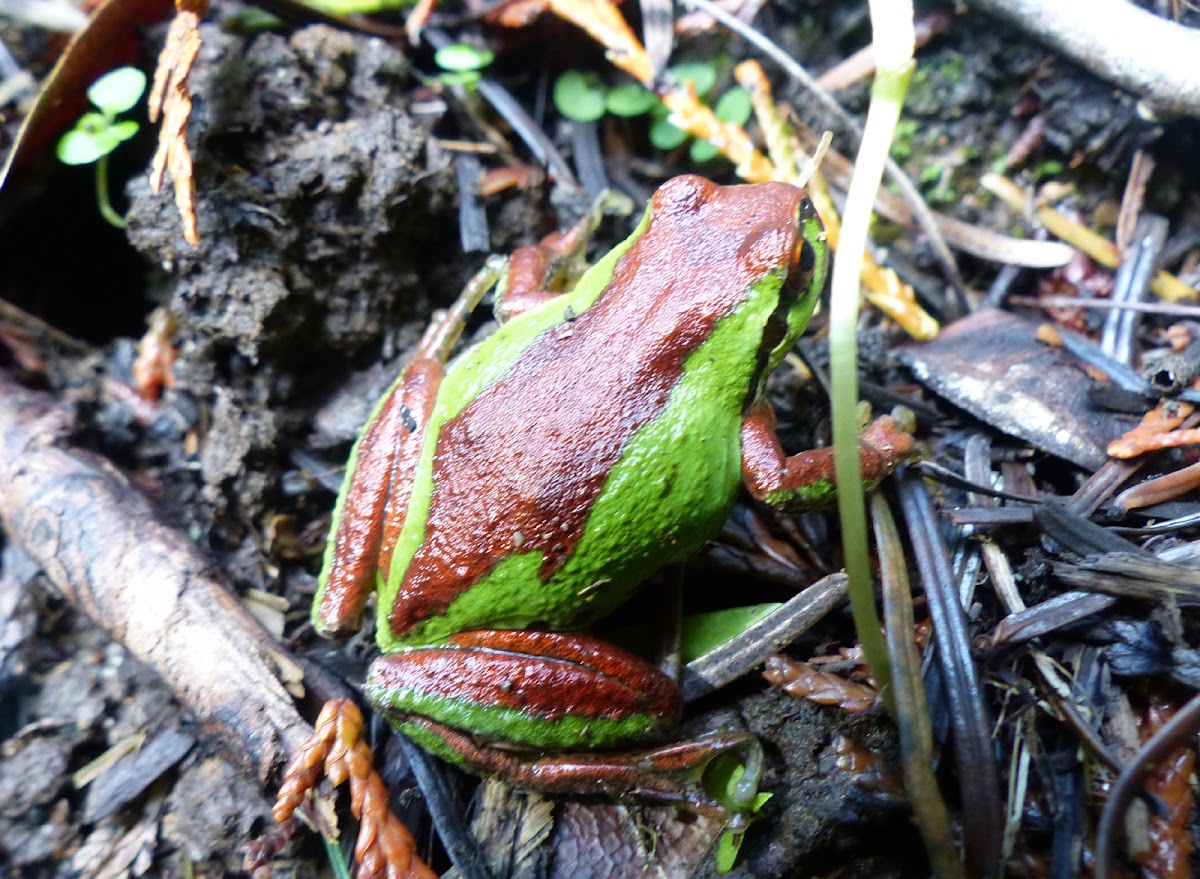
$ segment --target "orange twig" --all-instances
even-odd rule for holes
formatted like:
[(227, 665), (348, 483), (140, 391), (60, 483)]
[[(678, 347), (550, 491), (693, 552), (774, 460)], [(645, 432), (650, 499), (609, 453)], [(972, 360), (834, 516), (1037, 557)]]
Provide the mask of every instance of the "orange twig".
[(313, 735), (288, 766), (272, 812), (277, 822), (287, 821), (319, 780), (323, 764), (325, 774), (336, 787), (349, 779), (351, 791), (351, 810), (360, 823), (355, 852), (358, 879), (437, 879), (437, 874), (417, 856), (415, 840), (402, 822), (390, 812), (386, 788), (373, 767), (369, 746), (361, 739), (363, 716), (351, 700), (340, 699), (327, 702), (318, 718)]
[[(980, 180), (981, 186), (998, 197), (1015, 211), (1024, 211), (1031, 206), (1036, 218), (1050, 233), (1075, 247), (1106, 267), (1115, 268), (1121, 261), (1115, 244), (1087, 228), (1071, 220), (1048, 205), (1033, 205), (1021, 188), (1000, 174), (987, 173)], [(1159, 272), (1151, 281), (1151, 288), (1160, 298), (1172, 303), (1194, 301), (1197, 297), (1197, 292), (1177, 278), (1164, 270)]]
[(1195, 409), (1192, 405), (1178, 401), (1164, 401), (1144, 416), (1142, 422), (1123, 436), (1109, 444), (1106, 451), (1112, 458), (1127, 459), (1137, 457), (1147, 452), (1200, 442), (1200, 430), (1194, 429), (1176, 430)]

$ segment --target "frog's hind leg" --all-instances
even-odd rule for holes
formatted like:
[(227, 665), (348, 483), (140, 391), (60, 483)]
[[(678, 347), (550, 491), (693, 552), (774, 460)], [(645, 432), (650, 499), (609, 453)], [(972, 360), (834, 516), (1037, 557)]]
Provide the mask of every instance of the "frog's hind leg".
[(434, 319), (416, 351), (415, 356), (381, 400), (364, 429), (347, 464), (347, 474), (335, 510), (334, 521), (319, 582), (319, 597), (314, 606), (313, 623), (322, 634), (341, 634), (356, 630), (368, 597), (375, 588), (377, 574), (387, 576), (396, 542), (405, 522), (413, 478), (450, 351), (461, 336), (468, 316), (503, 273), (505, 261), (493, 258), (471, 280), (452, 306)]
[(322, 634), (342, 634), (356, 630), (368, 597), (375, 588), (377, 572), (386, 571), (407, 507), (411, 471), (415, 468), (423, 439), (422, 427), (430, 412), (445, 369), (438, 361), (421, 358), (410, 364), (387, 392), (360, 437), (347, 465), (347, 474), (338, 500), (319, 583), (318, 601), (314, 604), (313, 623)]
[(596, 199), (586, 215), (567, 231), (550, 233), (537, 244), (518, 248), (510, 257), (507, 271), (496, 295), (495, 315), (503, 322), (555, 298), (573, 287), (585, 267), (584, 257), (587, 243), (606, 213), (629, 213), (633, 207), (627, 197), (605, 189)]

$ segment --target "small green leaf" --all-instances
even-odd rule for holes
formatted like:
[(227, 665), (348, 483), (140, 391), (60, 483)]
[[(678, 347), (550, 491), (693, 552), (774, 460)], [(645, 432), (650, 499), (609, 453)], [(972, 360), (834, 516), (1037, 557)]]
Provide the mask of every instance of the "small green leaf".
[(59, 160), (68, 165), (84, 165), (93, 163), (112, 151), (119, 142), (107, 129), (98, 132), (73, 129), (65, 134), (58, 143), (56, 152)]
[(91, 133), (97, 133), (105, 130), (111, 125), (111, 118), (99, 112), (92, 111), (84, 113), (76, 123), (75, 129), (82, 132)]
[(109, 117), (113, 117), (130, 109), (138, 102), (146, 87), (146, 76), (141, 70), (131, 67), (122, 67), (108, 73), (96, 80), (87, 91), (89, 100)]
[(723, 874), (729, 872), (734, 866), (744, 838), (744, 834), (732, 831), (725, 831), (719, 839), (716, 854), (716, 873)]
[[(744, 765), (732, 753), (724, 753), (713, 759), (705, 770), (704, 779), (705, 789), (727, 808), (735, 809), (739, 808), (734, 789), (745, 771)], [(719, 874), (727, 873), (734, 865), (744, 838), (744, 831), (726, 830), (718, 841), (716, 856), (716, 867)], [(772, 793), (758, 792), (751, 803), (742, 811), (754, 821), (765, 803), (773, 797)]]
[(676, 148), (686, 141), (689, 135), (671, 123), (665, 117), (654, 120), (649, 129), (649, 138), (652, 144), (658, 149), (665, 151)]
[(413, 5), (412, 0), (307, 0), (306, 5), (311, 5), (320, 10), (337, 15), (370, 15), (390, 10), (401, 9)]
[(714, 66), (707, 62), (698, 61), (694, 62), (685, 62), (672, 66), (669, 71), (679, 83), (686, 81), (692, 82), (697, 96), (702, 97), (708, 93), (714, 87), (717, 77), (717, 72)]
[(752, 106), (749, 93), (741, 87), (734, 87), (725, 92), (717, 102), (714, 108), (714, 113), (721, 121), (744, 126), (749, 119), (752, 112)]
[(269, 31), (280, 31), (285, 29), (285, 22), (280, 18), (258, 7), (252, 6), (246, 6), (221, 20), (221, 29), (227, 32), (242, 35), (252, 35)]
[(1064, 166), (1062, 162), (1057, 160), (1048, 160), (1041, 163), (1035, 168), (1033, 173), (1034, 179), (1039, 181), (1058, 176), (1063, 172)]
[(600, 119), (605, 113), (607, 87), (596, 73), (575, 70), (567, 70), (556, 79), (553, 89), (553, 99), (556, 107), (563, 116), (579, 122), (591, 122)]
[(131, 138), (136, 134), (140, 127), (138, 122), (134, 120), (122, 120), (113, 124), (108, 130), (119, 142), (123, 142)]
[(442, 47), (435, 52), (434, 61), (443, 70), (455, 72), (477, 71), (485, 68), (493, 62), (495, 56), (492, 50), (465, 43), (459, 43)]
[(689, 157), (692, 162), (696, 164), (702, 164), (716, 158), (719, 154), (718, 150), (709, 142), (700, 140), (694, 140), (690, 146), (689, 151)]
[(482, 77), (478, 71), (469, 70), (465, 71), (447, 71), (440, 74), (438, 78), (442, 83), (452, 86), (459, 85), (468, 88), (472, 88), (477, 85)]
[[(729, 872), (736, 863), (737, 857), (744, 840), (744, 831), (726, 830), (719, 839), (716, 854), (716, 870), (719, 875)], [(760, 793), (756, 798), (751, 811), (757, 813), (761, 808), (773, 795), (769, 793)]]
[(684, 618), (681, 645), (682, 662), (690, 662), (741, 633), (751, 625), (765, 617), (781, 606), (778, 602), (760, 604), (689, 615)]
[(609, 113), (622, 117), (634, 117), (646, 114), (659, 103), (657, 97), (638, 83), (626, 82), (613, 87), (606, 95), (606, 107)]

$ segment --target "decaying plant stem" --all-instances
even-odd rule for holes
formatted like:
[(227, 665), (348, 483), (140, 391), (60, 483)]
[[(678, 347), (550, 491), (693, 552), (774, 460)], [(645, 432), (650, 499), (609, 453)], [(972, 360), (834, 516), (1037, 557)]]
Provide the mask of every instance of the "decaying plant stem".
[(8, 536), (38, 562), (58, 591), (140, 660), (154, 667), (206, 731), (219, 738), (229, 755), (264, 779), (298, 749), (311, 732), (281, 681), (299, 681), (300, 666), (250, 616), (216, 578), (212, 563), (182, 534), (164, 524), (147, 499), (102, 458), (63, 446), (69, 420), (52, 397), (25, 389), (0, 374), (0, 522)]
[(969, 0), (970, 5), (1002, 18), (1027, 31), (1096, 74), (1141, 97), (1157, 111), (1169, 115), (1200, 116), (1200, 79), (1195, 74), (1195, 58), (1200, 49), (1200, 32), (1159, 17), (1125, 0), (1095, 0), (1084, 7), (1069, 3), (1045, 3), (1040, 0)]

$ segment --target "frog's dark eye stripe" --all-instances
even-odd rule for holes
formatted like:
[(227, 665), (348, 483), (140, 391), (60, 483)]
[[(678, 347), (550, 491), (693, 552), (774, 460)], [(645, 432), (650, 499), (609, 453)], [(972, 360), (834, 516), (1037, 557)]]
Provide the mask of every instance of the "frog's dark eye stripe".
[(811, 243), (803, 237), (800, 242), (799, 252), (797, 255), (796, 266), (801, 272), (808, 273), (814, 270), (816, 262), (816, 255), (815, 250)]

